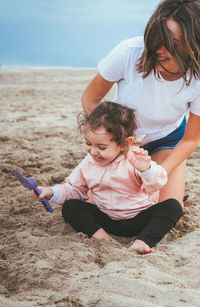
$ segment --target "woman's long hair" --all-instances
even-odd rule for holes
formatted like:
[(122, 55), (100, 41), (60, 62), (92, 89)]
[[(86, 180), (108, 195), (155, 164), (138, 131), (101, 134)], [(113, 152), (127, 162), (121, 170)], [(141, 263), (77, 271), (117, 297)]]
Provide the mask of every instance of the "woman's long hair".
[[(158, 6), (148, 23), (145, 29), (144, 36), (144, 43), (145, 47), (137, 65), (137, 70), (139, 73), (143, 73), (143, 78), (146, 78), (153, 70), (155, 75), (157, 75), (155, 67), (156, 67), (156, 51), (163, 46), (166, 48), (175, 59), (180, 69), (180, 71), (183, 76), (185, 82), (188, 86), (193, 76), (196, 79), (200, 79), (200, 0), (163, 0)], [(174, 41), (169, 30), (166, 25), (166, 20), (171, 18), (181, 26), (184, 42), (184, 48), (186, 48), (187, 58), (180, 54), (177, 49)]]

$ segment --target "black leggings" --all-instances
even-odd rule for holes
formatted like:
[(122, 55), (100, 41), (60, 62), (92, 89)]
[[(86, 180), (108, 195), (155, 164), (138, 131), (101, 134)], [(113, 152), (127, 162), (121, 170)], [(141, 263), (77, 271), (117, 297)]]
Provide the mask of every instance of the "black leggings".
[(65, 202), (62, 209), (63, 218), (78, 232), (82, 232), (90, 237), (98, 230), (102, 228), (108, 233), (120, 236), (131, 237), (136, 236), (136, 239), (139, 239), (143, 241), (151, 247), (155, 246), (176, 224), (182, 215), (182, 208), (178, 201), (172, 198), (156, 204), (141, 212), (133, 218), (121, 220), (114, 220), (97, 208), (96, 205), (77, 199), (72, 199)]

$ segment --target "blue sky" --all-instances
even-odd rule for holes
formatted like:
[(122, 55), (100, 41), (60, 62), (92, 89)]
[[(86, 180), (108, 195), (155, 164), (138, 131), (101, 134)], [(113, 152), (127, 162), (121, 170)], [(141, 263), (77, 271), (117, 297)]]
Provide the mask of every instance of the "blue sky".
[(153, 0), (69, 0), (0, 0), (0, 44), (1, 48), (0, 57), (0, 62), (4, 65), (55, 66), (88, 67), (95, 67), (99, 60), (113, 47), (122, 40), (137, 35), (142, 35), (146, 23), (159, 1)]

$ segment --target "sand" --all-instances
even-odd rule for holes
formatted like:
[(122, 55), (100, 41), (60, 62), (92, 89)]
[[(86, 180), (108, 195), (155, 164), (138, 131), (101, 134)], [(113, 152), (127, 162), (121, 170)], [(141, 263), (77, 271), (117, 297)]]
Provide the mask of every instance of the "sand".
[(200, 206), (199, 202), (200, 190), (199, 163), (200, 149), (196, 150), (187, 161), (186, 196), (184, 215), (175, 228), (157, 245), (154, 253), (142, 255), (129, 251), (128, 246), (134, 240), (112, 236), (111, 242), (97, 242), (81, 233), (77, 233), (62, 219), (60, 206), (53, 205), (54, 214), (47, 213), (41, 204), (34, 200), (30, 191), (23, 188), (12, 174), (12, 170), (16, 167), (27, 177), (35, 177), (39, 185), (47, 186), (63, 182), (65, 178), (85, 155), (82, 139), (76, 128), (76, 117), (81, 108), (80, 98), (82, 91), (97, 71), (94, 70), (46, 69), (40, 68), (1, 68), (0, 101), (0, 171), (1, 190), (0, 233), (0, 306), (7, 307), (52, 306), (101, 306), (105, 307), (124, 306), (171, 306), (200, 306), (200, 278), (199, 274), (200, 264)]

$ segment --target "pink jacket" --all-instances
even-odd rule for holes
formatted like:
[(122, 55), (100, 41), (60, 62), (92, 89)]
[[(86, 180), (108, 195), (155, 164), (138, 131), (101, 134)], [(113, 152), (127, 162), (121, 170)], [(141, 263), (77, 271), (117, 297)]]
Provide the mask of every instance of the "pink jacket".
[(54, 194), (50, 200), (58, 204), (63, 204), (66, 200), (75, 199), (87, 200), (88, 198), (87, 192), (90, 189), (92, 193), (93, 200), (97, 207), (111, 218), (115, 220), (132, 218), (142, 211), (153, 205), (155, 203), (149, 200), (149, 195), (157, 191), (165, 185), (167, 181), (167, 175), (165, 170), (159, 165), (152, 161), (150, 169), (145, 172), (140, 172), (128, 161), (127, 157), (128, 155), (133, 154), (129, 151), (126, 156), (122, 155), (118, 156), (113, 162), (105, 166), (101, 166), (96, 164), (92, 157), (88, 154), (66, 179), (65, 183), (51, 188), (53, 190)]

